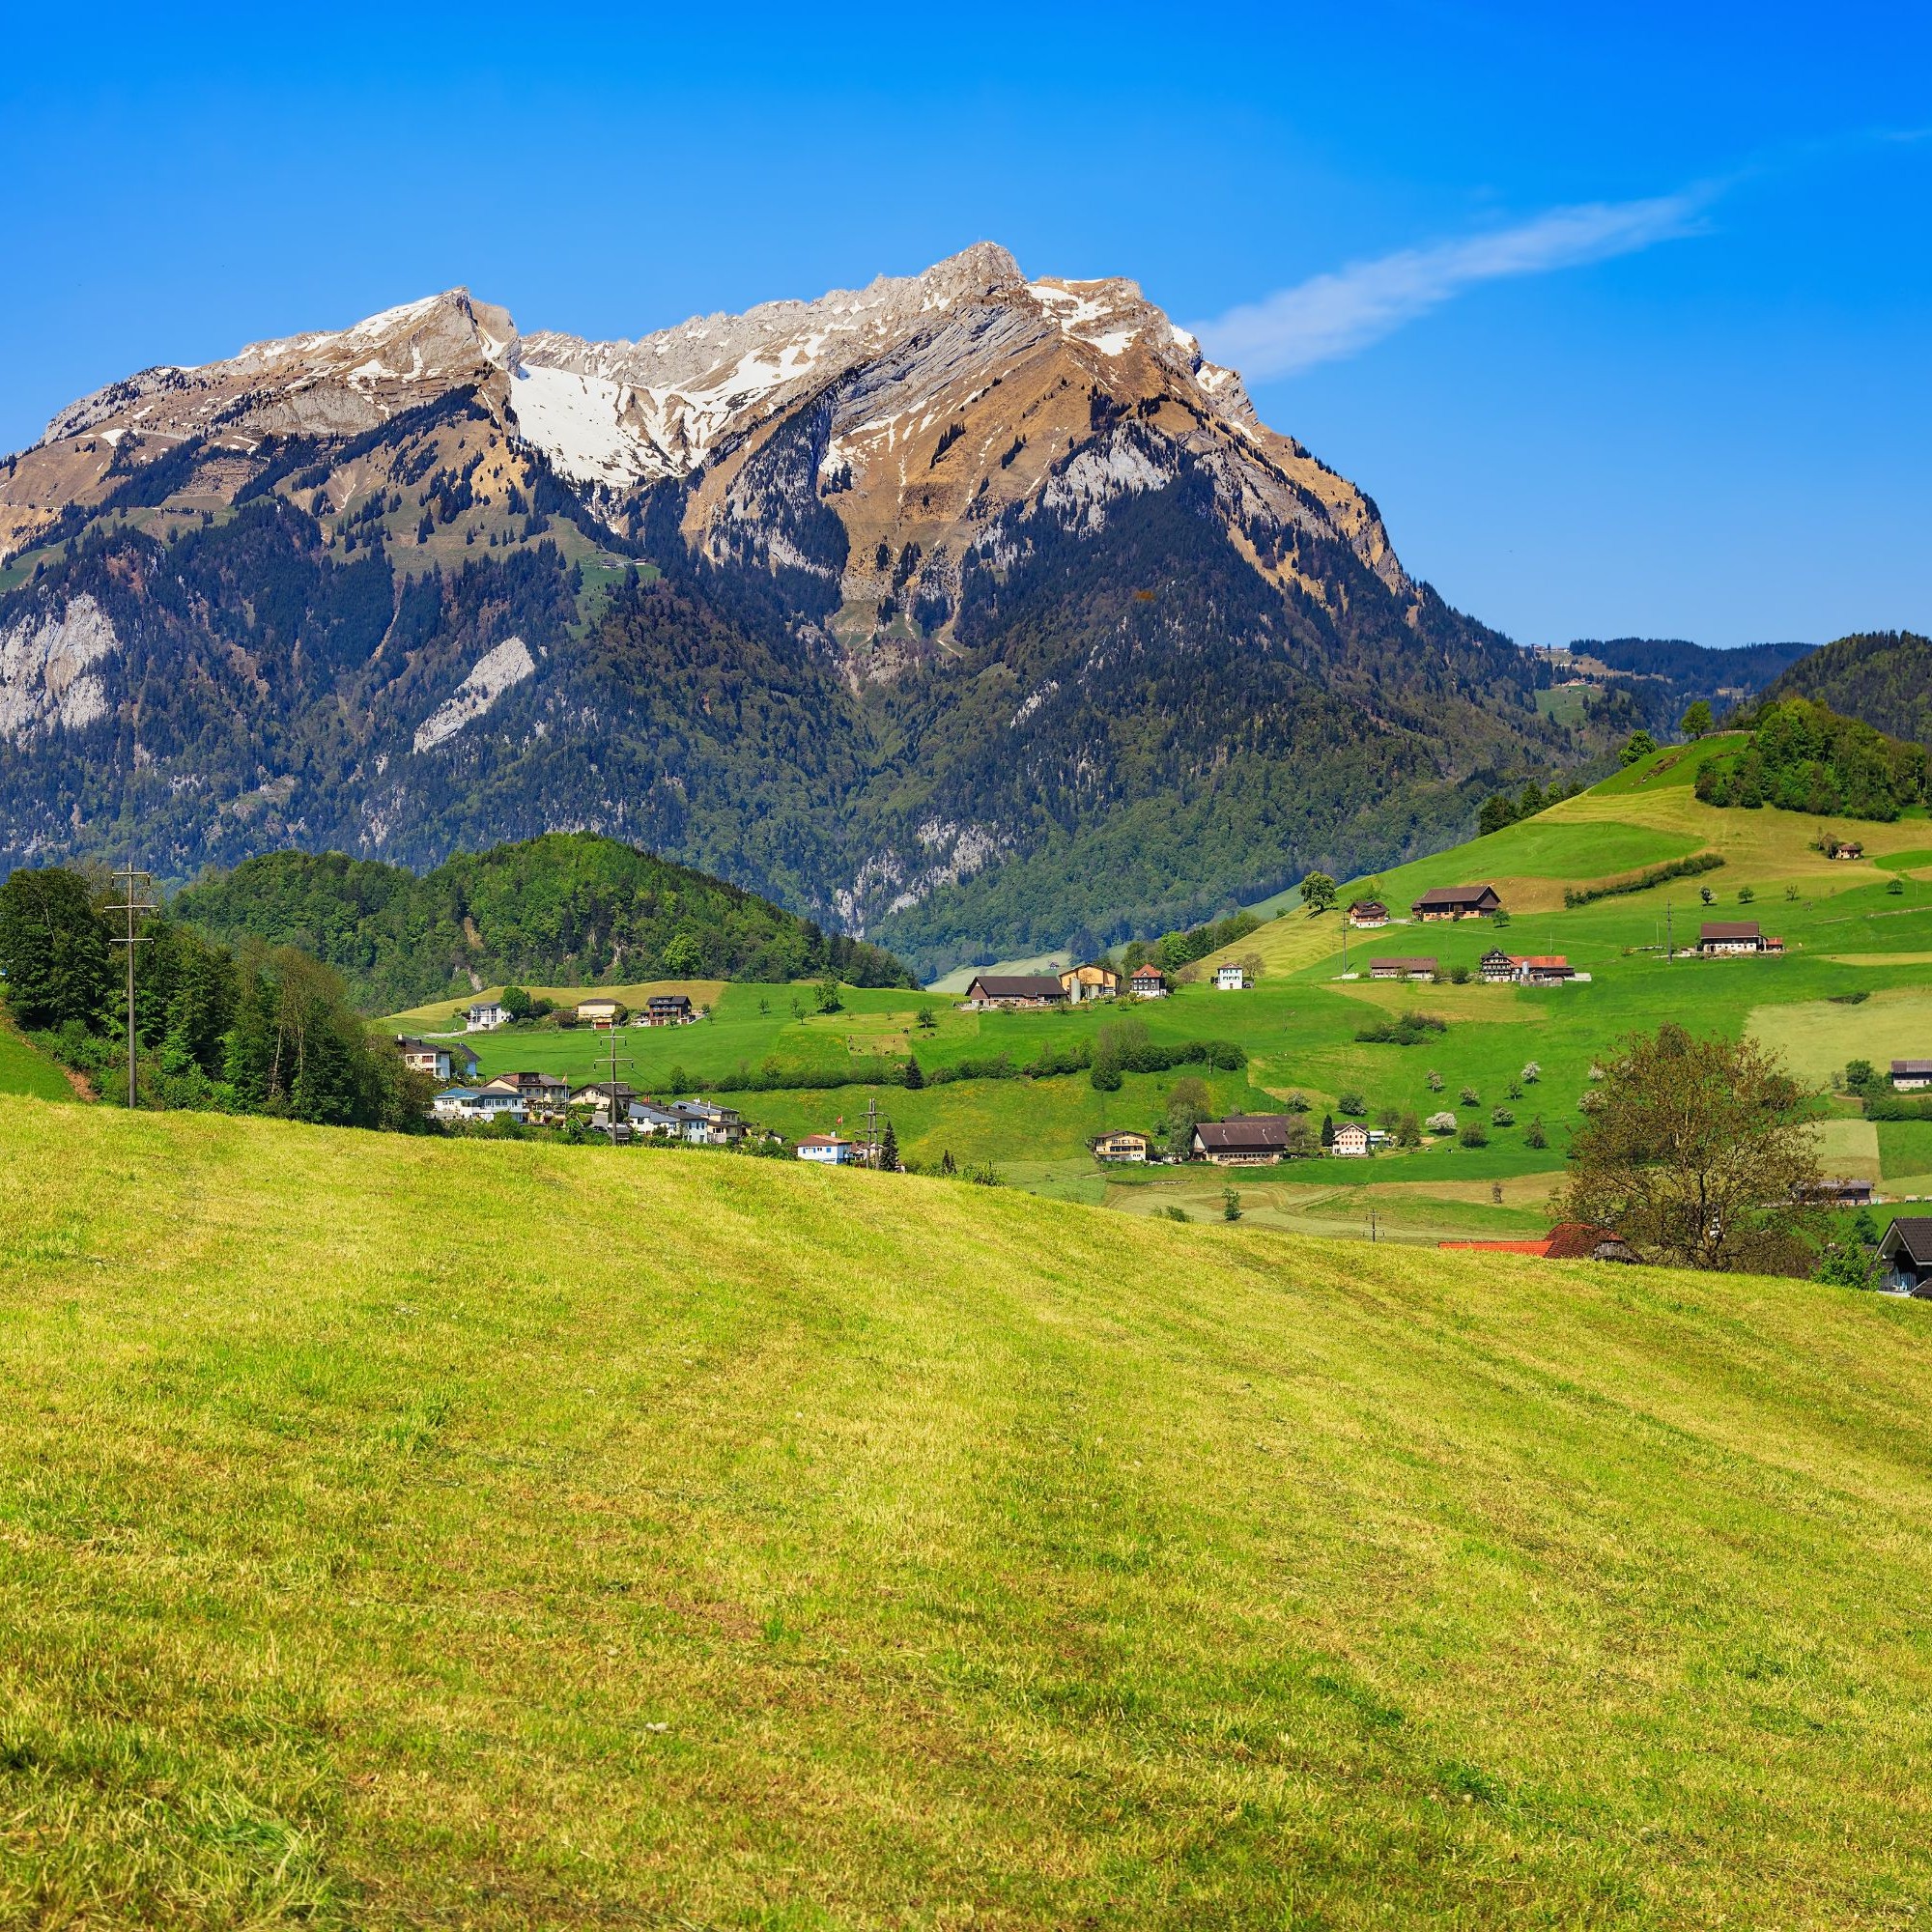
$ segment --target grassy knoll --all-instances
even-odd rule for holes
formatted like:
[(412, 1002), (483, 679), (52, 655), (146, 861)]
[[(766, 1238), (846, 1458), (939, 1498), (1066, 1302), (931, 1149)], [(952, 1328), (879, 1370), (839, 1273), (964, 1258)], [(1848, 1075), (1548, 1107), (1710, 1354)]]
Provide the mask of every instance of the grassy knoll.
[(951, 1183), (665, 1152), (423, 1143), (204, 1116), (143, 1117), (22, 1102), (0, 1113), (0, 1919), (99, 1925), (830, 1925), (1905, 1924), (1932, 1890), (1920, 1770), (1932, 1750), (1930, 1309), (1817, 1289), (1298, 1240), (1250, 1224), (1188, 1228)]
[(50, 1100), (72, 1099), (72, 1090), (61, 1069), (9, 1025), (4, 1016), (0, 1014), (0, 1094), (24, 1094)]

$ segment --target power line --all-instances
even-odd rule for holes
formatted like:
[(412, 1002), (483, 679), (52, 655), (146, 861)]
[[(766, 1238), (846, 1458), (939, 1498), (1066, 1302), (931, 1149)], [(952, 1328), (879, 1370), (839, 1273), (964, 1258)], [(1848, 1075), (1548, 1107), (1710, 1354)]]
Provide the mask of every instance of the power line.
[(125, 936), (115, 935), (109, 943), (126, 949), (126, 1014), (128, 1067), (127, 1104), (131, 1110), (136, 1104), (136, 1031), (135, 1009), (136, 947), (150, 942), (151, 936), (137, 932), (136, 917), (159, 910), (156, 903), (141, 895), (153, 887), (153, 874), (128, 865), (116, 868), (112, 876), (125, 887), (125, 899), (104, 908), (109, 915), (125, 915)]

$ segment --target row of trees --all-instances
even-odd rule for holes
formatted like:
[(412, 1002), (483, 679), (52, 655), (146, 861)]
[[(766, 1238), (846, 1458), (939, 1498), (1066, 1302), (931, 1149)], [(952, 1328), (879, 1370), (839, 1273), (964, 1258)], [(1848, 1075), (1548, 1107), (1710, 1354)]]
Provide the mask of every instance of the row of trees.
[[(163, 914), (145, 921), (136, 953), (134, 1019), (142, 1087), (159, 1104), (255, 1112), (316, 1122), (414, 1130), (422, 1129), (433, 1083), (406, 1067), (392, 1044), (374, 1037), (351, 1007), (339, 976), (297, 948), (247, 944), (237, 953)], [(123, 972), (102, 909), (108, 895), (107, 879), (62, 868), (16, 870), (0, 887), (0, 967), (9, 1015), (67, 1064), (111, 1093), (118, 1085), (125, 1024)]]

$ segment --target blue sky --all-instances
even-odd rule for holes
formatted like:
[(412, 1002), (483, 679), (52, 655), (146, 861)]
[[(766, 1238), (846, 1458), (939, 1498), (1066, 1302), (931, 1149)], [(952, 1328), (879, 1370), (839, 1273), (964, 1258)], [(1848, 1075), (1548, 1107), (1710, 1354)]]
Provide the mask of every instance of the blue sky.
[(331, 325), (459, 282), (509, 306), (521, 325), (630, 336), (699, 313), (911, 270), (981, 237), (1004, 242), (1033, 272), (1126, 274), (1247, 368), (1261, 412), (1376, 496), (1404, 559), (1453, 602), (1526, 641), (1641, 633), (1727, 644), (1932, 622), (1932, 9), (1904, 5), (1709, 7), (1683, 1), (1595, 10), (1466, 4), (1257, 8), (695, 9), (424, 10), (44, 10), (10, 24), (0, 71), (0, 448), (27, 443), (62, 402), (149, 362), (209, 360), (259, 336)]

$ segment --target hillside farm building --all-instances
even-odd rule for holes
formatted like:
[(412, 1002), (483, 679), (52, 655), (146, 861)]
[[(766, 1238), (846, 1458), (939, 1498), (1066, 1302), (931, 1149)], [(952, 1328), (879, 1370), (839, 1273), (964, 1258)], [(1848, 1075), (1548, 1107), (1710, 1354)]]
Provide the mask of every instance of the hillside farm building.
[(1196, 1125), (1191, 1146), (1195, 1155), (1218, 1166), (1271, 1164), (1280, 1160), (1288, 1150), (1291, 1134), (1291, 1116), (1232, 1116), (1221, 1122), (1203, 1122)]
[(1704, 957), (1782, 952), (1782, 939), (1764, 936), (1758, 923), (1743, 921), (1704, 922), (1700, 927), (1697, 951)]
[(1134, 970), (1129, 980), (1129, 990), (1137, 998), (1163, 998), (1168, 992), (1165, 976), (1159, 968), (1146, 964)]
[(1491, 884), (1435, 888), (1425, 892), (1411, 906), (1412, 916), (1423, 921), (1457, 920), (1492, 915), (1502, 909), (1500, 897)]
[(1372, 958), (1370, 962), (1370, 978), (1377, 980), (1402, 980), (1423, 981), (1432, 980), (1436, 976), (1438, 963), (1436, 956), (1394, 956)]
[(1482, 956), (1478, 968), (1481, 980), (1486, 983), (1506, 983), (1514, 980), (1517, 976), (1518, 964), (1517, 959), (1500, 949), (1492, 949)]
[(1362, 899), (1351, 902), (1348, 910), (1348, 922), (1352, 927), (1377, 927), (1388, 924), (1390, 916), (1386, 905), (1378, 900)]
[(689, 997), (682, 994), (654, 994), (647, 998), (641, 1024), (650, 1027), (689, 1024), (696, 1018), (696, 1013)]
[(1890, 1084), (1895, 1091), (1911, 1091), (1932, 1087), (1932, 1059), (1895, 1059), (1890, 1064)]
[(980, 975), (973, 978), (966, 990), (963, 1004), (967, 1010), (1008, 1009), (1039, 1009), (1066, 1005), (1067, 995), (1059, 977), (1052, 975)]
[(624, 1003), (611, 998), (599, 997), (579, 1002), (575, 1009), (575, 1018), (580, 1023), (607, 1030), (619, 1024), (629, 1011)]
[(1059, 974), (1059, 982), (1069, 1003), (1116, 997), (1120, 989), (1120, 975), (1112, 968), (1102, 963), (1089, 963), (1066, 969)]
[(1122, 1130), (1100, 1134), (1090, 1143), (1095, 1158), (1102, 1161), (1136, 1163), (1146, 1162), (1149, 1156), (1150, 1144), (1148, 1135), (1133, 1131)]
[(1892, 1289), (1923, 1298), (1932, 1298), (1932, 1216), (1901, 1216), (1892, 1221), (1879, 1246), (1879, 1257), (1886, 1269), (1886, 1284)]
[(509, 1023), (511, 1016), (506, 1009), (497, 1002), (486, 1001), (471, 1006), (467, 1009), (466, 1022), (468, 1030), (476, 1031), (496, 1030)]
[(795, 1157), (810, 1162), (838, 1165), (862, 1163), (864, 1157), (863, 1151), (856, 1143), (836, 1134), (809, 1134), (796, 1145)]
[(473, 1081), (478, 1065), (476, 1054), (466, 1046), (454, 1046), (439, 1041), (427, 1041), (412, 1036), (395, 1036), (395, 1044), (404, 1064), (413, 1070), (425, 1072), (440, 1083), (449, 1083), (460, 1060), (462, 1078)]
[(1345, 1122), (1334, 1128), (1330, 1151), (1333, 1155), (1340, 1157), (1367, 1157), (1372, 1151), (1371, 1130), (1357, 1122)]
[(1455, 1251), (1512, 1253), (1557, 1260), (1589, 1260), (1634, 1264), (1640, 1259), (1612, 1230), (1578, 1222), (1561, 1223), (1540, 1239), (1447, 1240), (1438, 1242), (1438, 1249)]
[(1223, 964), (1215, 969), (1215, 985), (1218, 990), (1246, 990), (1248, 982), (1244, 969), (1238, 965)]

